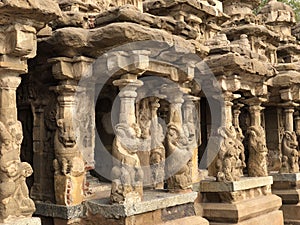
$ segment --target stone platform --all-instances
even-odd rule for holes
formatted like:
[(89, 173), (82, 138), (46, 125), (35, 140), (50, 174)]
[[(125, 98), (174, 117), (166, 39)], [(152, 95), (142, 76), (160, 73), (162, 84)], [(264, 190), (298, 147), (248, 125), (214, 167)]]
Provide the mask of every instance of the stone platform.
[(172, 193), (165, 191), (151, 191), (149, 190), (144, 192), (143, 201), (134, 203), (122, 204), (109, 204), (109, 198), (96, 199), (86, 201), (83, 205), (67, 207), (44, 203), (38, 203), (41, 210), (37, 211), (37, 214), (45, 216), (50, 216), (54, 217), (55, 225), (77, 224), (86, 225), (94, 224), (101, 225), (180, 225), (184, 224), (195, 225), (209, 225), (208, 221), (195, 213), (194, 202), (198, 195), (198, 192), (176, 193)]
[(268, 224), (277, 225), (283, 225), (283, 214), (279, 209), (281, 206), (281, 199), (277, 196), (272, 194), (270, 187), (273, 182), (272, 177), (243, 177), (240, 181), (228, 182), (217, 182), (213, 179), (203, 180), (200, 185), (200, 190), (203, 195), (203, 203), (201, 204), (203, 208), (203, 217), (209, 220), (210, 225), (264, 225)]
[(292, 225), (300, 225), (300, 173), (285, 173), (281, 174), (277, 173), (272, 173), (273, 178), (274, 182), (272, 186), (272, 192), (282, 198), (282, 204), (283, 202), (281, 209), (283, 211), (284, 219), (285, 224)]

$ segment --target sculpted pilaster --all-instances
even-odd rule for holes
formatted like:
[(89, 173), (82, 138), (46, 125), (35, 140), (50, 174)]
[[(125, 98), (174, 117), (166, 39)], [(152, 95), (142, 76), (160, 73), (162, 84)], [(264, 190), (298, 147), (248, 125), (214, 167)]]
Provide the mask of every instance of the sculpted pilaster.
[(240, 133), (238, 133), (238, 120), (237, 113), (234, 113), (234, 120), (233, 117), (232, 108), (233, 104), (234, 96), (231, 92), (226, 92), (223, 94), (224, 100), (224, 106), (223, 111), (225, 124), (217, 130), (219, 135), (220, 135), (221, 141), (220, 145), (220, 149), (217, 156), (216, 165), (217, 172), (216, 175), (217, 181), (238, 181), (243, 174), (243, 168), (245, 163), (244, 160), (244, 147), (240, 138)]
[(251, 118), (251, 125), (248, 129), (247, 132), (249, 136), (249, 148), (248, 171), (248, 175), (251, 177), (255, 177), (268, 176), (267, 165), (267, 156), (268, 150), (266, 144), (266, 140), (265, 131), (261, 124), (261, 112), (264, 108), (260, 106), (264, 99), (255, 98), (247, 100), (247, 104), (249, 104), (249, 110)]
[(191, 149), (193, 149), (192, 166), (192, 179), (193, 183), (201, 181), (200, 180), (200, 176), (198, 168), (198, 142), (197, 132), (195, 124), (196, 124), (195, 118), (196, 112), (194, 100), (195, 102), (200, 100), (200, 98), (190, 95), (185, 95), (184, 98), (185, 101), (183, 107), (183, 121), (184, 131), (186, 135), (188, 138), (189, 144)]
[[(89, 115), (81, 115), (78, 106), (79, 102), (83, 100), (78, 97), (82, 91), (81, 89), (86, 87), (79, 87), (79, 82), (88, 77), (89, 67), (93, 60), (84, 57), (72, 58), (74, 59), (64, 58), (58, 58), (50, 59), (49, 62), (53, 64), (52, 69), (53, 76), (59, 81), (59, 85), (52, 88), (58, 95), (57, 99), (58, 103), (56, 122), (57, 126), (54, 139), (55, 158), (53, 164), (55, 171), (54, 175), (55, 197), (57, 204), (70, 206), (79, 204), (83, 201), (84, 195), (85, 171), (88, 169), (86, 164), (87, 160), (84, 156), (86, 156), (86, 152), (81, 142), (83, 133), (82, 128), (82, 119)], [(93, 120), (91, 121), (91, 126), (93, 126)], [(94, 151), (91, 147), (89, 151)], [(80, 116), (81, 120), (76, 119)], [(93, 99), (94, 95), (89, 97)]]
[(168, 190), (175, 191), (190, 190), (192, 183), (192, 164), (193, 148), (191, 148), (188, 137), (184, 131), (183, 124), (182, 105), (184, 101), (182, 92), (179, 87), (174, 86), (164, 87), (164, 92), (170, 104), (169, 109), (169, 123), (167, 129), (167, 144), (168, 148), (167, 150), (166, 171), (168, 178), (167, 182), (168, 186)]
[(244, 104), (236, 103), (233, 107), (233, 125), (236, 131), (236, 137), (238, 145), (239, 159), (240, 160), (237, 166), (237, 168), (239, 168), (241, 177), (243, 174), (243, 170), (246, 166), (245, 159), (244, 147), (243, 143), (242, 143), (245, 137), (244, 136), (241, 128), (239, 122), (239, 116), (241, 112), (240, 110), (243, 105)]
[(112, 184), (111, 194), (110, 198), (112, 203), (124, 203), (141, 201), (143, 194), (143, 171), (141, 167), (140, 160), (136, 152), (140, 150), (143, 142), (141, 138), (141, 131), (137, 123), (137, 120), (135, 114), (135, 100), (137, 96), (136, 89), (142, 85), (142, 81), (137, 80), (137, 75), (131, 74), (126, 74), (120, 79), (113, 82), (114, 85), (120, 88), (119, 96), (120, 100), (120, 106), (119, 121), (115, 128), (116, 136), (113, 143), (112, 149), (113, 163), (113, 167), (111, 172)]
[(20, 161), (20, 149), (23, 137), (21, 124), (17, 119), (16, 96), (16, 89), (20, 83), (21, 79), (17, 76), (11, 75), (0, 75), (0, 96), (1, 100), (0, 107), (0, 139), (1, 143), (0, 150), (0, 201), (0, 220), (4, 222), (14, 218), (23, 216), (27, 217), (32, 215), (35, 210), (34, 202), (30, 199), (28, 189), (25, 181), (27, 177), (31, 175), (33, 171), (31, 167), (28, 163)]
[(294, 125), (293, 127), (294, 121), (293, 117), (294, 109), (294, 104), (295, 103), (289, 102), (288, 103), (284, 105), (285, 123), (285, 130), (283, 134), (281, 150), (282, 152), (282, 164), (281, 168), (279, 172), (282, 173), (295, 173), (299, 172), (299, 167), (298, 158), (299, 160), (298, 145), (297, 136), (294, 130)]
[(75, 87), (71, 85), (66, 86), (62, 85), (55, 88), (58, 95), (58, 111), (57, 128), (55, 134), (54, 142), (55, 158), (53, 162), (53, 166), (55, 170), (54, 176), (55, 196), (57, 204), (70, 206), (80, 204), (83, 200), (83, 194), (85, 171), (85, 167), (83, 157), (78, 147), (78, 142), (77, 144), (78, 137), (76, 136), (73, 112), (75, 107), (75, 101), (74, 97)]
[(36, 31), (33, 27), (16, 23), (9, 25), (5, 25), (1, 27), (0, 32), (1, 45), (0, 50), (0, 116), (0, 170), (0, 222), (6, 222), (14, 220), (20, 217), (31, 217), (35, 209), (34, 203), (29, 197), (29, 192), (26, 183), (26, 178), (30, 176), (33, 172), (31, 167), (28, 163), (20, 161), (20, 152), (23, 135), (21, 122), (17, 120), (16, 90), (21, 81), (20, 74), (27, 72), (27, 59), (35, 56), (36, 46)]

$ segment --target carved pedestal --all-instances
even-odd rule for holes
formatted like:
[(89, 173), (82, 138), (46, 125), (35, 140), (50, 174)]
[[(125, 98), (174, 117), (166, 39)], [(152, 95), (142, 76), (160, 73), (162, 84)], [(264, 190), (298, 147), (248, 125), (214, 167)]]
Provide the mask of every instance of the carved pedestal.
[(227, 182), (216, 182), (214, 179), (210, 180), (205, 180), (200, 183), (200, 190), (204, 196), (202, 205), (203, 209), (203, 217), (209, 220), (210, 225), (264, 225), (268, 224), (277, 225), (283, 225), (283, 219), (282, 212), (278, 210), (281, 205), (281, 199), (277, 196), (272, 194), (271, 191), (272, 177), (257, 177), (253, 178), (247, 177), (242, 177), (239, 181)]
[(105, 197), (99, 199), (87, 200), (84, 204), (75, 206), (65, 206), (39, 202), (37, 204), (37, 214), (48, 217), (53, 217), (56, 225), (89, 225), (93, 224), (102, 225), (187, 225), (209, 225), (208, 221), (196, 213), (196, 207), (194, 206), (194, 202), (198, 195), (198, 192), (180, 193), (171, 193), (164, 190), (145, 190), (143, 197), (143, 201), (139, 202), (127, 202), (123, 204), (110, 204), (109, 192)]
[(294, 225), (299, 225), (300, 223), (300, 173), (285, 173), (283, 174), (276, 173), (272, 174), (273, 178), (274, 181), (272, 187), (272, 192), (282, 198), (282, 205), (281, 209), (283, 212), (284, 218), (284, 222), (285, 224)]

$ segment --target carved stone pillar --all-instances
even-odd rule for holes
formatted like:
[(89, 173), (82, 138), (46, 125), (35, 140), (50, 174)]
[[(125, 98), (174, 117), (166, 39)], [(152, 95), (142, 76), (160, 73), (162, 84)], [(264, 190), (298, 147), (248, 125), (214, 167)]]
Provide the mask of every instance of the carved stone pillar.
[(299, 172), (299, 168), (298, 159), (299, 158), (298, 151), (298, 145), (297, 136), (294, 130), (294, 119), (293, 115), (294, 111), (294, 107), (298, 105), (292, 102), (287, 102), (282, 105), (284, 109), (284, 116), (285, 120), (284, 127), (285, 125), (285, 130), (283, 134), (281, 150), (282, 154), (280, 173), (297, 173)]
[(237, 136), (241, 142), (242, 140), (243, 142), (244, 136), (240, 127), (239, 121), (239, 117), (241, 113), (242, 112), (240, 110), (243, 105), (243, 104), (236, 103), (238, 104), (234, 104), (233, 109), (233, 126), (235, 127), (237, 134)]
[[(57, 125), (54, 141), (55, 159), (53, 163), (55, 171), (54, 180), (56, 204), (71, 206), (80, 204), (83, 201), (84, 193), (85, 172), (87, 168), (87, 156), (92, 155), (93, 145), (92, 145), (85, 149), (82, 146), (83, 135), (86, 129), (90, 128), (91, 135), (93, 134), (94, 118), (88, 120), (89, 126), (81, 125), (84, 123), (83, 119), (91, 115), (89, 112), (81, 112), (82, 108), (94, 110), (93, 99), (94, 101), (94, 95), (89, 96), (86, 93), (86, 98), (82, 99), (78, 97), (79, 95), (85, 87), (80, 87), (83, 79), (87, 78), (90, 74), (89, 73), (90, 66), (93, 60), (83, 57), (71, 58), (58, 58), (50, 59), (49, 62), (53, 64), (52, 71), (54, 78), (59, 79), (59, 85), (53, 88), (52, 89), (58, 94)], [(84, 107), (78, 106), (82, 101), (91, 103), (92, 104)], [(94, 136), (89, 139), (94, 140)], [(85, 127), (83, 130), (81, 126)]]
[(120, 106), (119, 121), (115, 128), (116, 136), (113, 143), (112, 150), (113, 161), (112, 178), (111, 203), (124, 203), (141, 201), (143, 194), (143, 172), (137, 152), (138, 151), (142, 150), (143, 142), (141, 138), (141, 131), (136, 122), (135, 107), (135, 100), (137, 96), (136, 89), (141, 86), (142, 86), (143, 82), (137, 79), (137, 75), (133, 74), (122, 75), (120, 80), (115, 80), (113, 84), (119, 87), (120, 91), (119, 95), (120, 99)]
[(159, 124), (157, 115), (157, 111), (160, 106), (159, 102), (160, 98), (154, 96), (150, 98), (151, 120), (150, 133), (151, 131), (151, 143), (150, 160), (152, 184), (154, 189), (163, 189), (164, 187), (164, 179), (165, 171), (164, 173), (165, 163), (165, 148), (163, 144), (164, 142), (165, 137), (164, 135), (162, 126)]
[(31, 217), (35, 209), (34, 203), (29, 197), (28, 189), (25, 180), (34, 172), (28, 163), (20, 161), (20, 151), (23, 135), (21, 122), (17, 120), (16, 90), (21, 81), (19, 75), (27, 72), (27, 59), (35, 56), (36, 48), (36, 44), (35, 39), (36, 31), (34, 27), (12, 23), (11, 25), (1, 26), (0, 31), (1, 42), (0, 51), (0, 140), (1, 144), (0, 151), (0, 222), (8, 223), (22, 217)]
[(238, 123), (238, 116), (236, 119), (237, 114), (235, 114), (235, 120), (233, 122), (233, 114), (232, 109), (233, 105), (233, 101), (235, 97), (231, 92), (228, 91), (223, 93), (223, 103), (222, 112), (223, 118), (223, 125), (218, 130), (220, 141), (220, 147), (214, 165), (216, 169), (216, 173), (215, 174), (217, 181), (223, 181), (227, 182), (232, 181), (238, 181), (243, 174), (242, 170), (244, 165), (244, 147), (241, 141), (238, 137), (236, 127)]
[(266, 140), (265, 131), (261, 124), (261, 112), (263, 109), (260, 104), (266, 99), (258, 98), (254, 98), (246, 101), (249, 106), (249, 110), (251, 119), (251, 126), (249, 127), (247, 132), (249, 136), (249, 149), (248, 172), (249, 177), (255, 177), (268, 176), (267, 165), (267, 156), (268, 150), (266, 144)]
[(239, 168), (241, 177), (243, 174), (243, 170), (246, 166), (245, 159), (244, 147), (243, 143), (244, 137), (242, 130), (240, 127), (239, 118), (239, 116), (241, 112), (240, 110), (243, 105), (244, 104), (237, 103), (233, 105), (233, 125), (235, 129), (236, 133), (237, 143), (239, 155), (239, 162), (237, 167)]
[(200, 181), (200, 176), (198, 168), (198, 152), (197, 137), (197, 133), (195, 124), (196, 122), (194, 118), (195, 114), (196, 116), (196, 111), (194, 101), (198, 101), (201, 99), (200, 98), (193, 96), (189, 95), (185, 95), (184, 97), (185, 101), (183, 109), (183, 117), (184, 131), (187, 135), (190, 146), (193, 150), (192, 165), (192, 182), (195, 183)]
[(170, 104), (169, 109), (169, 121), (167, 133), (167, 142), (168, 150), (167, 148), (166, 171), (166, 177), (168, 177), (167, 184), (168, 182), (168, 189), (171, 191), (175, 191), (190, 190), (192, 183), (192, 158), (194, 150), (189, 143), (188, 138), (184, 131), (183, 124), (182, 105), (184, 101), (183, 97), (183, 93), (179, 87), (175, 86), (167, 86), (169, 87), (164, 87), (163, 92), (167, 97)]
[(58, 99), (59, 107), (58, 105), (57, 128), (54, 141), (55, 159), (53, 163), (55, 171), (54, 178), (55, 196), (57, 204), (70, 206), (80, 204), (83, 200), (83, 194), (85, 170), (84, 161), (81, 153), (78, 148), (77, 137), (75, 131), (74, 115), (73, 115), (75, 107), (75, 96), (76, 86), (72, 85), (61, 85), (56, 87), (55, 91), (59, 94)]

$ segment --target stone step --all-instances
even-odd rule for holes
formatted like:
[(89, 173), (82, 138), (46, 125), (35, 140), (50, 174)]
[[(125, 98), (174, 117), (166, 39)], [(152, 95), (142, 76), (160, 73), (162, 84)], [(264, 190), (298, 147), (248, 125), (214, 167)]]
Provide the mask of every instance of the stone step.
[(222, 222), (222, 225), (225, 221), (229, 224), (238, 224), (243, 221), (251, 218), (260, 216), (279, 209), (281, 205), (281, 200), (278, 196), (274, 195), (265, 195), (267, 196), (262, 196), (250, 199), (232, 203), (202, 203), (203, 209), (203, 216), (210, 221), (215, 222)]
[(191, 217), (187, 217), (173, 220), (164, 222), (162, 223), (157, 224), (159, 225), (209, 225), (209, 222), (205, 219), (199, 216), (189, 216)]
[[(270, 212), (260, 216), (251, 218), (237, 223), (231, 223), (223, 222), (225, 223), (219, 222), (210, 222), (209, 225), (284, 225), (283, 218), (282, 211), (278, 210), (275, 211), (271, 212)], [(286, 225), (300, 225), (300, 224), (285, 224)]]

